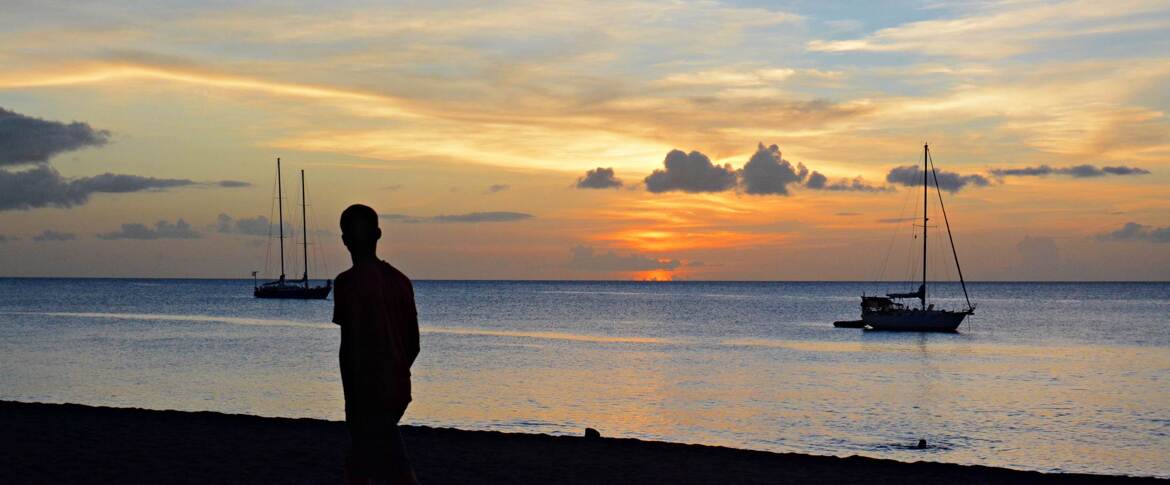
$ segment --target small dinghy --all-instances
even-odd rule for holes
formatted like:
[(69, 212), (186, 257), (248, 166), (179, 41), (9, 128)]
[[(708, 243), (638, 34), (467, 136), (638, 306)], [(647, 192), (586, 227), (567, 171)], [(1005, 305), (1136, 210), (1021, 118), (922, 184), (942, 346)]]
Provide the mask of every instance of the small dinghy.
[(845, 320), (841, 321), (836, 321), (833, 323), (834, 327), (841, 328), (850, 328), (857, 329), (864, 328), (866, 324), (863, 320)]

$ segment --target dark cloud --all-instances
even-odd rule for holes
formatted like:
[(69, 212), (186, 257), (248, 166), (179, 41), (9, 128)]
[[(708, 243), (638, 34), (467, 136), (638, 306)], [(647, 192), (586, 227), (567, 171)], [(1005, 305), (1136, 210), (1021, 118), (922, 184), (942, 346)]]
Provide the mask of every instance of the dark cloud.
[(572, 254), (569, 266), (574, 269), (590, 271), (643, 271), (660, 269), (667, 270), (674, 270), (683, 264), (679, 260), (657, 259), (638, 254), (620, 255), (611, 250), (604, 253), (598, 253), (590, 246), (576, 246), (570, 250)]
[(1149, 170), (1137, 167), (1121, 166), (1107, 166), (1099, 167), (1088, 164), (1064, 167), (1052, 167), (1048, 165), (1007, 169), (993, 169), (989, 172), (996, 177), (1017, 176), (1031, 176), (1064, 175), (1080, 178), (1100, 177), (1107, 175), (1141, 175), (1150, 174)]
[(193, 230), (189, 224), (182, 219), (178, 219), (174, 224), (164, 221), (158, 221), (153, 228), (139, 223), (122, 224), (120, 230), (96, 235), (102, 239), (131, 239), (144, 240), (167, 239), (193, 239), (202, 237), (199, 233)]
[(1150, 174), (1150, 171), (1139, 167), (1117, 166), (1105, 166), (1100, 169), (1106, 173), (1114, 175), (1143, 175)]
[(1118, 230), (1097, 235), (1097, 239), (1105, 241), (1143, 241), (1159, 243), (1170, 243), (1170, 226), (1160, 228), (1128, 221), (1123, 227)]
[(688, 154), (678, 150), (671, 150), (664, 159), (664, 169), (657, 169), (644, 179), (647, 190), (657, 193), (672, 191), (680, 191), (693, 193), (708, 192), (718, 192), (732, 189), (736, 184), (736, 173), (729, 164), (722, 166), (714, 165), (707, 156), (697, 151), (693, 151)]
[(492, 222), (511, 222), (534, 218), (532, 214), (502, 211), (492, 212), (475, 212), (463, 214), (445, 214), (434, 216), (424, 217), (399, 214), (383, 214), (379, 217), (392, 222), (407, 223), (469, 223)]
[(243, 181), (229, 180), (223, 180), (216, 183), (217, 186), (228, 188), (234, 188), (249, 187), (253, 185), (248, 182)]
[(757, 150), (745, 165), (738, 173), (745, 192), (749, 194), (762, 195), (788, 195), (788, 185), (801, 183), (808, 176), (808, 169), (802, 164), (798, 164), (794, 167), (789, 161), (783, 159), (777, 145), (765, 146), (759, 142)]
[(390, 185), (382, 187), (382, 190), (393, 191), (399, 190), (403, 188), (403, 184), (393, 184), (395, 185)]
[(76, 235), (71, 233), (61, 232), (46, 229), (40, 234), (33, 236), (33, 240), (38, 242), (67, 241), (76, 239)]
[(878, 219), (877, 222), (882, 223), (899, 223), (918, 220), (918, 218), (910, 217), (904, 217), (902, 218), (886, 218)]
[(496, 193), (508, 190), (512, 187), (507, 184), (493, 184), (488, 187), (486, 191), (488, 193)]
[(878, 192), (893, 190), (889, 187), (885, 186), (875, 186), (865, 182), (863, 178), (857, 177), (851, 180), (845, 179), (829, 182), (827, 177), (814, 170), (808, 177), (805, 187), (816, 190), (839, 191)]
[(577, 179), (576, 187), (579, 189), (604, 189), (621, 187), (624, 183), (619, 179), (617, 179), (613, 168), (609, 168), (597, 167), (599, 168), (587, 171), (584, 176)]
[[(986, 186), (991, 183), (985, 176), (977, 174), (963, 175), (953, 172), (937, 171), (937, 182), (940, 189), (950, 192), (956, 192), (969, 185), (976, 186)], [(886, 178), (887, 182), (900, 185), (913, 187), (923, 184), (922, 168), (914, 165), (895, 167), (889, 171)], [(935, 182), (935, 175), (931, 174), (930, 179), (931, 184)]]
[(862, 215), (861, 213), (855, 212), (838, 212), (834, 214), (837, 216), (849, 217)]
[(19, 238), (17, 237), (13, 237), (0, 234), (0, 243), (5, 243), (19, 240)]
[(57, 154), (87, 147), (104, 145), (108, 140), (110, 132), (103, 130), (94, 130), (90, 125), (81, 122), (63, 123), (31, 117), (0, 108), (0, 166), (39, 163), (44, 163)]
[[(257, 216), (253, 218), (247, 218), (235, 219), (226, 214), (222, 213), (217, 216), (217, 220), (215, 226), (215, 230), (220, 233), (231, 234), (238, 234), (252, 236), (269, 236), (278, 234), (279, 231), (266, 216)], [(285, 227), (286, 234), (291, 233), (291, 227)]]
[(86, 203), (92, 193), (121, 193), (193, 185), (194, 181), (183, 179), (167, 179), (107, 173), (91, 177), (68, 179), (63, 177), (53, 168), (47, 165), (40, 165), (27, 170), (19, 171), (0, 170), (0, 210), (18, 209), (22, 210), (50, 206), (67, 208)]

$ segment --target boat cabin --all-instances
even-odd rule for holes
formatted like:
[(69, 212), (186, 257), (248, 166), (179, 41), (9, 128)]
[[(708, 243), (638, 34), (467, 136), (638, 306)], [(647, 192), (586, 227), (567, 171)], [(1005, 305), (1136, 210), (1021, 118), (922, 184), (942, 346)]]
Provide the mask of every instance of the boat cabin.
[(873, 297), (863, 296), (861, 305), (863, 313), (868, 312), (883, 312), (895, 310), (901, 310), (905, 309), (905, 305), (901, 303), (895, 302), (891, 298), (885, 297)]

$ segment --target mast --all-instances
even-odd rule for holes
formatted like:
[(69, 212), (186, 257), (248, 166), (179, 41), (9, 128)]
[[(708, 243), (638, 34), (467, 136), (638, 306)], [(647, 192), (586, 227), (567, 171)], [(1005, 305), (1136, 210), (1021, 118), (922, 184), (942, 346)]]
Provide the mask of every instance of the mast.
[(285, 278), (283, 232), (283, 225), (282, 194), (281, 172), (280, 165), (280, 159), (278, 156), (277, 161), (278, 203), (279, 225), (280, 255), (281, 269), (280, 280), (282, 283)]
[(922, 309), (926, 310), (926, 291), (927, 269), (927, 238), (928, 230), (927, 226), (928, 218), (927, 214), (928, 210), (927, 203), (928, 205), (928, 161), (929, 151), (928, 144), (924, 144), (924, 161), (923, 184), (924, 188), (923, 197), (923, 238), (922, 273), (921, 299), (922, 303)]
[(306, 206), (305, 193), (304, 170), (300, 170), (302, 194), (302, 218), (303, 240), (304, 268), (303, 279), (305, 288), (308, 288), (308, 275), (307, 270), (308, 266), (307, 257), (307, 243)]
[(968, 307), (968, 311), (972, 311), (974, 308), (970, 301), (968, 292), (966, 287), (953, 238), (945, 208), (941, 194), (941, 189), (938, 184), (937, 172), (931, 158), (930, 165), (931, 171), (934, 175), (936, 186), (936, 190), (940, 203), (940, 208), (944, 216), (944, 220), (947, 232), (960, 281)]

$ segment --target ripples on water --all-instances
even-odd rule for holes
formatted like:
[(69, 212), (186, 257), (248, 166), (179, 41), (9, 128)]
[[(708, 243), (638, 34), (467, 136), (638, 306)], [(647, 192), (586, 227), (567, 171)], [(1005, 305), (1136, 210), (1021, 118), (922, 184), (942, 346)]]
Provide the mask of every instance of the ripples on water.
[[(876, 333), (832, 328), (833, 320), (857, 318), (858, 294), (901, 289), (894, 284), (815, 283), (431, 282), (417, 282), (423, 352), (414, 368), (415, 400), (404, 419), (410, 423), (494, 430), (578, 434), (587, 425), (609, 435), (796, 452), (971, 463), (1027, 469), (1170, 476), (1170, 386), (1170, 284), (974, 284), (971, 288), (980, 310), (957, 334)], [(232, 412), (274, 416), (342, 418), (342, 400), (336, 361), (337, 331), (328, 323), (332, 303), (251, 299), (250, 281), (0, 279), (0, 399)], [(912, 449), (919, 437), (929, 441), (927, 450)], [(957, 297), (939, 301), (957, 307)], [(958, 294), (944, 286), (938, 294)]]

